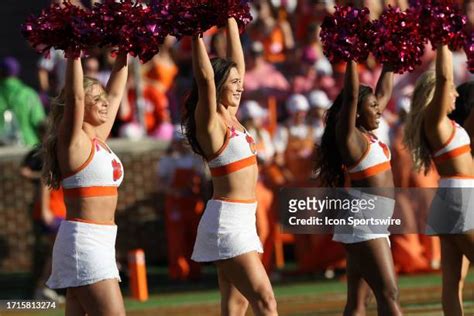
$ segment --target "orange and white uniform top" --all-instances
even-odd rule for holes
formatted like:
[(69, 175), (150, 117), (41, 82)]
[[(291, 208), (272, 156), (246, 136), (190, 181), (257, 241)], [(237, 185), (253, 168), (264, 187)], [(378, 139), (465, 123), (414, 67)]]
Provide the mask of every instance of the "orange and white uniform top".
[(368, 143), (367, 149), (360, 159), (356, 163), (351, 166), (347, 168), (348, 173), (351, 180), (360, 180), (368, 178), (374, 176), (383, 172), (391, 169), (390, 158), (391, 160), (391, 153), (389, 147), (384, 143), (379, 140), (376, 136), (372, 134), (364, 133)]
[(207, 159), (210, 171), (212, 176), (215, 177), (223, 176), (253, 165), (257, 165), (257, 150), (256, 143), (252, 136), (245, 130), (242, 132), (232, 127), (228, 127), (227, 129), (224, 143), (220, 149), (213, 155)]
[(439, 149), (433, 152), (433, 160), (437, 163), (441, 163), (448, 160), (452, 159), (463, 154), (471, 152), (470, 143), (470, 138), (468, 134), (465, 129), (453, 121), (451, 121), (453, 126), (453, 130), (451, 136), (443, 146)]
[(78, 170), (66, 175), (62, 180), (62, 185), (65, 197), (86, 197), (109, 196), (113, 196), (117, 195), (117, 189), (120, 185), (124, 176), (124, 172), (122, 164), (120, 160), (106, 144), (95, 138), (92, 141), (92, 146), (90, 154), (88, 158)]

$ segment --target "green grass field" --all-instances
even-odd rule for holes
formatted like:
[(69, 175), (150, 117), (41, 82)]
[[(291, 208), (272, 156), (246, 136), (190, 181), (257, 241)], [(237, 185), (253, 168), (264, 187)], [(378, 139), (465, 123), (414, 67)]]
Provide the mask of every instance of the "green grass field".
[[(209, 269), (209, 278), (203, 285), (199, 283), (191, 284), (175, 284), (169, 281), (163, 281), (160, 285), (152, 281), (150, 288), (151, 292), (149, 300), (145, 302), (139, 302), (129, 298), (126, 290), (124, 287), (125, 303), (128, 315), (139, 316), (157, 315), (196, 316), (203, 315), (208, 316), (219, 315), (219, 294), (210, 274), (213, 270)], [(324, 316), (341, 315), (345, 300), (345, 281), (341, 279), (325, 280), (313, 277), (308, 281), (303, 281), (301, 277), (293, 280), (286, 278), (278, 282), (274, 282), (274, 288), (278, 303), (280, 315), (295, 316), (319, 315)], [(415, 276), (403, 276), (399, 278), (400, 292), (400, 299), (405, 315), (441, 316), (441, 279), (439, 274), (428, 274)], [(465, 315), (474, 315), (474, 270), (471, 270), (465, 286)], [(24, 315), (47, 316), (64, 315), (64, 310), (61, 305), (58, 309), (45, 312), (34, 311), (24, 312), (14, 312), (0, 311), (0, 315)], [(375, 300), (371, 299), (368, 315), (375, 315)], [(150, 268), (152, 277), (156, 271)], [(253, 315), (250, 311), (247, 315)]]

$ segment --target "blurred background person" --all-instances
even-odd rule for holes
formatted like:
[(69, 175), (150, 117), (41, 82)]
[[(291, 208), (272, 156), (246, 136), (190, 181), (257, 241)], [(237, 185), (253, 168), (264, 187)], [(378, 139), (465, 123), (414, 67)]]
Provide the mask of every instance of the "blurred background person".
[(167, 237), (168, 265), (168, 273), (171, 279), (184, 281), (190, 279), (196, 279), (200, 277), (200, 264), (191, 260), (191, 256), (200, 217), (204, 209), (203, 189), (207, 183), (204, 162), (190, 150), (179, 126), (174, 131), (171, 143), (165, 155), (161, 157), (158, 166), (158, 179), (159, 191), (165, 194), (165, 225)]
[[(18, 144), (22, 144), (28, 146), (36, 145), (41, 141), (37, 132), (38, 127), (45, 118), (45, 112), (37, 92), (32, 88), (23, 83), (19, 76), (21, 69), (20, 65), (17, 59), (13, 57), (5, 57), (0, 60), (0, 139), (3, 138), (5, 143)], [(6, 135), (6, 127), (16, 125), (12, 122), (16, 122), (18, 131), (14, 131), (13, 138)]]
[(315, 144), (318, 145), (321, 143), (321, 138), (324, 132), (324, 116), (326, 112), (332, 104), (325, 92), (320, 90), (314, 90), (309, 93), (308, 97), (310, 108), (307, 117), (308, 124), (312, 127), (313, 132), (313, 136)]
[[(34, 198), (32, 206), (32, 213), (34, 236), (34, 260), (32, 272), (35, 282), (34, 299), (46, 299), (61, 303), (65, 303), (65, 297), (54, 290), (46, 287), (45, 284), (51, 272), (51, 257), (54, 241), (61, 222), (65, 217), (66, 210), (64, 202), (63, 193), (62, 189), (54, 190), (49, 189), (41, 180), (41, 172), (43, 164), (43, 158), (41, 148), (41, 144), (38, 144), (26, 154), (21, 164), (20, 172), (23, 177), (34, 184), (35, 190)], [(45, 135), (47, 126), (44, 120), (38, 127), (38, 133), (42, 141)]]
[(268, 115), (267, 111), (260, 106), (257, 101), (251, 100), (243, 102), (239, 110), (239, 116), (243, 125), (256, 142), (257, 158), (259, 165), (259, 174), (256, 188), (257, 208), (256, 213), (257, 231), (263, 247), (262, 262), (269, 276), (274, 268), (274, 255), (275, 230), (277, 223), (276, 212), (274, 202), (274, 193), (265, 182), (265, 173), (266, 167), (272, 164), (275, 152), (270, 133), (263, 127)]

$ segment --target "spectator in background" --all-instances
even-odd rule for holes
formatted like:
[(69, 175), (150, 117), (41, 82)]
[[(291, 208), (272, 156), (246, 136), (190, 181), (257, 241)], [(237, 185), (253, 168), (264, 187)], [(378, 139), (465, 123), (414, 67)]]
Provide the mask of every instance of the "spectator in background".
[(332, 103), (329, 99), (324, 91), (318, 90), (312, 90), (308, 96), (310, 107), (308, 114), (308, 124), (312, 127), (314, 140), (316, 145), (319, 145), (321, 141), (321, 138), (324, 132), (324, 116), (327, 110), (331, 105)]
[(290, 23), (286, 20), (286, 15), (282, 14), (277, 18), (269, 1), (270, 0), (260, 0), (255, 3), (255, 8), (257, 12), (257, 17), (253, 23), (248, 28), (248, 32), (252, 41), (260, 41), (263, 45), (263, 55), (266, 61), (275, 64), (282, 64), (286, 59), (286, 51), (294, 48), (294, 41), (293, 34)]
[(66, 59), (64, 57), (63, 52), (55, 49), (51, 47), (48, 58), (43, 56), (39, 59), (38, 64), (38, 70), (39, 90), (42, 102), (48, 111), (49, 109), (49, 98), (55, 96), (59, 95), (61, 89), (64, 85), (65, 79)]
[(306, 36), (309, 25), (316, 23), (317, 24), (321, 24), (326, 14), (331, 13), (334, 9), (335, 4), (333, 0), (304, 0), (300, 2), (298, 9), (298, 18), (295, 24), (296, 25), (295, 29), (296, 39), (301, 42)]
[(210, 55), (214, 57), (225, 58), (226, 54), (226, 40), (225, 33), (223, 29), (219, 29), (219, 31), (212, 35), (210, 43)]
[[(51, 254), (54, 242), (60, 223), (65, 217), (65, 207), (62, 189), (54, 190), (50, 190), (46, 185), (41, 182), (41, 171), (43, 164), (43, 158), (41, 152), (41, 145), (37, 145), (26, 155), (21, 164), (20, 172), (23, 177), (33, 183), (35, 187), (35, 191), (32, 212), (34, 227), (34, 253), (33, 276), (35, 284), (34, 298), (51, 300), (64, 304), (65, 298), (54, 290), (50, 289), (45, 286), (46, 281), (51, 272)], [(46, 122), (42, 122), (38, 127), (38, 134), (43, 141), (46, 131)]]
[[(83, 63), (84, 75), (95, 79), (99, 79), (99, 60), (94, 56), (91, 56), (84, 58)], [(104, 85), (108, 82), (102, 82), (100, 83)]]
[[(283, 161), (284, 169), (291, 175), (287, 184), (298, 186), (303, 186), (308, 184), (312, 172), (313, 164), (312, 154), (314, 149), (313, 130), (306, 122), (306, 116), (309, 109), (309, 104), (307, 99), (304, 95), (298, 94), (294, 94), (287, 99), (286, 106), (289, 117), (277, 130), (274, 140), (276, 151), (276, 160), (279, 162)], [(295, 251), (299, 272), (304, 273), (310, 272), (314, 270), (314, 256), (309, 251), (311, 243), (311, 238), (307, 235), (295, 235)]]
[[(432, 168), (426, 176), (423, 172), (416, 172), (414, 169), (410, 152), (403, 142), (405, 121), (407, 115), (410, 111), (411, 103), (410, 97), (408, 95), (399, 99), (396, 105), (396, 111), (399, 117), (398, 122), (392, 127), (391, 134), (391, 144), (390, 148), (392, 156), (391, 164), (393, 171), (393, 178), (395, 187), (400, 188), (425, 187), (437, 187), (438, 174)], [(429, 271), (429, 269), (439, 269), (440, 263), (440, 246), (438, 237), (414, 234), (390, 235), (392, 252), (395, 268), (398, 273), (412, 273)], [(406, 189), (395, 192), (397, 201), (396, 210), (403, 222), (406, 230), (414, 232), (423, 231), (426, 224), (427, 212), (432, 199), (431, 190), (418, 190), (416, 196), (411, 196)]]
[(286, 168), (292, 173), (294, 184), (303, 184), (307, 182), (311, 174), (312, 164), (310, 157), (313, 151), (314, 144), (312, 128), (306, 122), (306, 116), (309, 110), (309, 104), (307, 99), (304, 95), (298, 94), (294, 94), (288, 98), (286, 105), (289, 118), (281, 125), (278, 128), (274, 138), (274, 142), (277, 155), (283, 155)]
[(312, 23), (307, 27), (307, 32), (305, 36), (304, 41), (302, 41), (302, 45), (303, 51), (303, 53), (305, 49), (309, 48), (313, 49), (314, 61), (320, 60), (319, 59), (323, 58), (323, 53), (322, 44), (320, 40), (319, 33), (320, 35), (320, 25), (316, 23)]
[[(164, 140), (171, 140), (173, 131), (173, 127), (170, 121), (169, 106), (168, 97), (162, 90), (158, 88), (149, 80), (143, 80), (139, 87), (136, 86), (134, 76), (129, 74), (127, 84), (127, 97), (123, 99), (119, 114), (119, 118), (122, 124), (118, 136), (132, 138), (139, 138), (143, 136), (143, 132), (147, 135), (154, 138)], [(144, 131), (140, 130), (139, 121), (140, 123), (138, 107), (139, 102), (143, 102), (144, 118)], [(136, 89), (143, 87), (142, 94), (142, 99), (137, 99)]]
[(316, 68), (314, 66), (317, 60), (317, 53), (313, 47), (307, 47), (303, 50), (299, 65), (299, 73), (293, 78), (292, 83), (292, 92), (294, 93), (305, 94), (312, 90), (315, 86), (317, 74)]
[(176, 63), (174, 59), (173, 46), (176, 41), (174, 37), (168, 36), (165, 39), (165, 40), (160, 49), (159, 53), (154, 56), (151, 61), (144, 65), (144, 69), (145, 77), (150, 80), (153, 85), (165, 93), (169, 91), (172, 85), (174, 80), (178, 73), (178, 68)]
[(99, 70), (97, 75), (97, 79), (103, 84), (105, 85), (108, 81), (112, 72), (113, 67), (116, 57), (117, 56), (113, 53), (111, 48), (106, 48), (108, 49), (102, 49), (98, 55), (97, 56), (97, 57), (99, 61)]
[(290, 87), (288, 82), (281, 72), (278, 71), (274, 66), (267, 62), (265, 60), (263, 56), (263, 46), (261, 42), (253, 42), (249, 51), (246, 55), (246, 71), (244, 83), (244, 97), (247, 99), (251, 99), (263, 102), (266, 102), (266, 98), (270, 95), (275, 96), (280, 99), (284, 99), (289, 91)]
[(273, 204), (274, 200), (274, 193), (264, 182), (266, 167), (270, 165), (273, 161), (273, 157), (275, 152), (271, 137), (267, 130), (263, 126), (268, 113), (254, 99), (243, 102), (239, 110), (239, 114), (242, 124), (256, 141), (257, 157), (259, 164), (259, 175), (256, 188), (257, 207), (256, 216), (257, 231), (264, 250), (262, 257), (262, 262), (268, 275), (271, 273), (273, 266), (273, 251), (275, 243), (275, 225), (277, 222)]
[(465, 0), (464, 2), (463, 0), (463, 5), (466, 17), (467, 17), (467, 24), (469, 29), (473, 29), (474, 27), (474, 0)]
[(165, 222), (168, 247), (168, 272), (171, 279), (178, 280), (195, 279), (200, 276), (200, 264), (191, 260), (192, 251), (200, 217), (204, 209), (203, 194), (202, 190), (205, 177), (203, 161), (186, 146), (186, 141), (179, 127), (174, 130), (172, 141), (166, 154), (160, 160), (158, 165), (159, 191), (165, 193)]
[(9, 116), (13, 116), (13, 120), (17, 121), (20, 134), (21, 144), (31, 146), (39, 143), (40, 140), (37, 131), (39, 125), (45, 118), (45, 113), (42, 104), (38, 95), (33, 89), (22, 82), (18, 77), (21, 68), (17, 60), (13, 57), (5, 57), (0, 60), (0, 138), (3, 133), (5, 126), (5, 114), (8, 110)]

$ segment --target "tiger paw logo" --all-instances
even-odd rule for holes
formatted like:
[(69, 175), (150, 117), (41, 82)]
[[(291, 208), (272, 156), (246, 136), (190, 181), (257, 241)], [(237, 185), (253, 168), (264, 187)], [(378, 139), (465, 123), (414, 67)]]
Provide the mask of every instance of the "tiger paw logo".
[(250, 146), (251, 151), (253, 154), (257, 154), (257, 149), (256, 144), (253, 138), (249, 135), (246, 136), (246, 140), (249, 144), (249, 148)]
[(233, 127), (231, 127), (230, 131), (231, 133), (230, 138), (235, 137), (233, 136), (238, 136), (238, 135), (235, 128)]
[(121, 178), (123, 173), (122, 172), (122, 168), (121, 163), (114, 159), (112, 162), (113, 172), (113, 180), (114, 182)]

